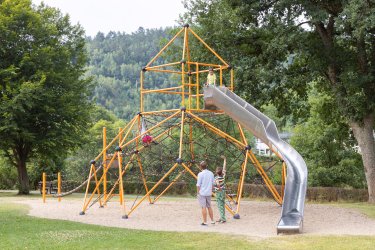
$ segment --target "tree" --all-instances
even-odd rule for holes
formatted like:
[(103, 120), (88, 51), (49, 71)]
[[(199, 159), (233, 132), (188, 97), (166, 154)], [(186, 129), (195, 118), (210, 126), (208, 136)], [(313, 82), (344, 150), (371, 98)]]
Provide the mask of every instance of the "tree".
[(356, 143), (353, 135), (350, 131), (348, 124), (338, 111), (328, 108), (334, 104), (334, 99), (326, 94), (320, 94), (314, 88), (309, 95), (310, 111), (310, 116), (306, 122), (299, 124), (294, 128), (291, 143), (301, 154), (309, 167), (309, 173), (308, 180), (310, 185), (317, 186), (364, 188), (366, 183), (360, 154), (356, 152)]
[[(304, 106), (310, 82), (314, 81), (318, 83), (317, 88), (333, 97), (335, 101), (331, 108), (338, 109), (353, 132), (360, 149), (367, 182), (370, 202), (375, 202), (375, 153), (374, 130), (375, 108), (375, 5), (374, 1), (350, 0), (319, 1), (313, 0), (296, 1), (292, 0), (263, 1), (219, 0), (210, 1), (198, 0), (185, 2), (189, 11), (185, 18), (199, 26), (204, 37), (219, 37), (226, 41), (232, 40), (231, 46), (221, 50), (230, 52), (238, 50), (232, 57), (239, 67), (237, 75), (241, 81), (238, 87), (244, 92), (243, 96), (248, 98), (252, 97), (262, 102), (270, 101), (286, 114), (296, 113), (297, 117), (305, 115), (307, 110)], [(236, 17), (232, 19), (225, 18), (229, 15)]]
[(0, 0), (0, 130), (0, 149), (13, 165), (18, 169), (19, 194), (29, 194), (29, 180), (26, 165), (31, 159), (55, 159), (64, 157), (68, 150), (74, 148), (83, 143), (81, 135), (89, 124), (91, 105), (89, 101), (91, 85), (89, 81), (83, 77), (86, 60), (84, 30), (78, 25), (72, 25), (68, 16), (62, 15), (59, 10), (42, 5), (33, 7), (30, 0)]

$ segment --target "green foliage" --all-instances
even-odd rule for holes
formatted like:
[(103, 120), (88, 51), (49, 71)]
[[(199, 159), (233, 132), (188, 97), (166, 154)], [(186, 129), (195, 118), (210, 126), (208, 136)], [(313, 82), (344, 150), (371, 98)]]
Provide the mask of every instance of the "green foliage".
[[(87, 38), (87, 47), (89, 55), (89, 68), (88, 75), (93, 76), (97, 84), (94, 93), (94, 101), (114, 113), (117, 117), (128, 120), (138, 113), (140, 104), (139, 97), (140, 80), (139, 79), (141, 69), (155, 56), (164, 45), (159, 44), (160, 40), (170, 40), (169, 29), (146, 29), (140, 28), (132, 34), (110, 32), (106, 35), (100, 32), (93, 38)], [(153, 94), (151, 95), (145, 95), (145, 106), (146, 110), (157, 110), (180, 107), (180, 97), (175, 95), (163, 95)], [(170, 74), (145, 72), (144, 87), (145, 89), (170, 87), (178, 81), (177, 77)], [(160, 57), (154, 64), (158, 64), (167, 63), (164, 59)]]
[(78, 25), (71, 25), (69, 18), (56, 9), (41, 5), (33, 8), (30, 0), (17, 0), (13, 1), (0, 1), (0, 32), (1, 36), (0, 51), (0, 138), (0, 149), (19, 170), (22, 174), (20, 192), (28, 193), (28, 181), (25, 164), (31, 159), (37, 159), (42, 162), (47, 159), (61, 159), (66, 153), (68, 149), (75, 148), (83, 142), (80, 135), (89, 123), (91, 107), (89, 100), (91, 86), (88, 80), (82, 77), (86, 63), (86, 55), (84, 33), (83, 29)]
[(311, 186), (330, 186), (343, 187), (364, 188), (366, 184), (360, 155), (355, 151), (355, 141), (348, 126), (340, 115), (337, 110), (331, 108), (335, 99), (327, 95), (312, 93), (309, 99), (311, 107), (311, 115), (305, 123), (300, 124), (295, 127), (293, 136), (291, 140), (292, 145), (296, 147), (305, 159), (309, 169), (308, 181)]
[[(369, 159), (374, 159), (374, 147), (362, 139), (361, 133), (371, 134), (375, 108), (375, 73), (375, 39), (375, 6), (373, 2), (356, 0), (344, 1), (296, 1), (292, 0), (270, 1), (218, 0), (211, 1), (197, 0), (185, 0), (185, 5), (188, 11), (183, 17), (188, 22), (196, 26), (197, 32), (220, 54), (236, 67), (237, 92), (248, 101), (258, 107), (272, 103), (277, 108), (279, 116), (285, 116), (294, 124), (308, 121), (309, 127), (302, 125), (297, 130), (301, 139), (307, 138), (311, 142), (324, 131), (325, 136), (320, 143), (310, 144), (309, 150), (302, 155), (319, 162), (319, 155), (326, 151), (333, 154), (333, 159), (322, 160), (319, 164), (312, 164), (317, 171), (313, 171), (315, 181), (322, 179), (321, 185), (330, 185), (337, 180), (339, 186), (350, 182), (350, 186), (362, 187), (363, 173), (360, 169), (359, 155), (350, 149), (354, 144), (353, 136), (349, 136), (348, 124), (362, 126), (368, 122), (371, 132), (358, 130), (356, 138)], [(335, 110), (340, 111), (330, 123), (323, 122), (313, 125), (309, 117), (314, 111), (310, 111), (308, 95), (312, 88), (310, 82), (315, 82), (314, 88), (320, 93), (331, 98), (330, 105), (323, 108), (326, 113)], [(368, 160), (366, 165), (367, 173), (373, 172), (374, 164), (373, 160)], [(374, 178), (370, 175), (366, 178), (369, 184)], [(354, 173), (352, 179), (348, 179), (349, 173)], [(349, 140), (351, 144), (342, 147)], [(296, 145), (298, 152), (300, 145)], [(350, 172), (345, 176), (344, 172)], [(330, 174), (326, 175), (327, 170)]]
[(96, 122), (86, 132), (81, 135), (87, 142), (78, 149), (70, 153), (63, 163), (62, 162), (64, 176), (67, 180), (74, 181), (82, 181), (86, 179), (89, 173), (89, 162), (95, 158), (101, 151), (103, 146), (103, 127), (106, 127), (107, 137), (107, 143), (111, 140), (118, 134), (119, 128), (123, 128), (125, 126), (125, 122), (119, 119), (112, 113), (104, 108), (100, 106), (95, 106), (91, 119)]
[(9, 163), (5, 158), (1, 157), (0, 158), (0, 190), (13, 189), (15, 189), (16, 188), (15, 183), (17, 183), (17, 172), (15, 168), (9, 164)]

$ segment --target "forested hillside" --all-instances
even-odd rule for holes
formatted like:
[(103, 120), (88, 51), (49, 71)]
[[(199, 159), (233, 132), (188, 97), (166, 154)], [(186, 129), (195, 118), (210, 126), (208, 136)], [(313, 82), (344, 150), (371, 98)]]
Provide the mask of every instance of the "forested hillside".
[[(96, 102), (114, 113), (118, 117), (127, 120), (138, 112), (139, 104), (139, 83), (140, 71), (158, 52), (162, 48), (161, 40), (170, 38), (169, 29), (147, 29), (139, 28), (136, 32), (129, 34), (117, 32), (110, 32), (106, 35), (100, 32), (93, 38), (87, 38), (87, 47), (89, 55), (89, 66), (88, 74), (94, 77), (94, 81), (97, 85), (94, 92), (94, 97)], [(179, 105), (179, 99), (174, 96), (161, 95), (163, 96), (152, 95), (151, 98), (146, 99), (146, 108), (152, 104), (152, 109), (164, 109), (170, 107)], [(145, 74), (145, 82), (150, 86), (159, 88), (170, 86), (173, 82), (172, 76), (160, 72), (155, 74)], [(164, 63), (164, 58), (159, 58), (155, 63), (159, 64)]]

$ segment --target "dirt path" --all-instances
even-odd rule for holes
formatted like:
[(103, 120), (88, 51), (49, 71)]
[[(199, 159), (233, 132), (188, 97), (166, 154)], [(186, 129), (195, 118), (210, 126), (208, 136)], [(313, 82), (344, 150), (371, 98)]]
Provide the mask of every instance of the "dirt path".
[[(82, 201), (78, 200), (63, 200), (60, 204), (55, 200), (49, 200), (45, 205), (39, 200), (24, 200), (20, 202), (30, 206), (30, 215), (38, 217), (67, 220), (99, 225), (137, 229), (142, 229), (164, 231), (195, 231), (214, 232), (234, 234), (256, 237), (271, 237), (276, 236), (276, 228), (282, 208), (272, 202), (244, 201), (241, 205), (241, 220), (236, 220), (228, 216), (228, 222), (224, 224), (209, 225), (208, 227), (200, 226), (200, 212), (196, 201), (191, 199), (182, 199), (178, 201), (159, 200), (158, 203), (151, 205), (145, 202), (127, 219), (121, 219), (121, 210), (119, 204), (114, 202), (109, 203), (106, 208), (99, 208), (96, 204), (88, 210), (86, 215), (82, 216), (78, 214), (81, 211)], [(304, 234), (315, 235), (371, 235), (375, 236), (375, 220), (371, 219), (360, 213), (350, 209), (343, 208), (327, 205), (307, 204), (305, 208), (304, 229)], [(215, 207), (214, 214), (219, 215)], [(133, 204), (129, 203), (128, 207)]]

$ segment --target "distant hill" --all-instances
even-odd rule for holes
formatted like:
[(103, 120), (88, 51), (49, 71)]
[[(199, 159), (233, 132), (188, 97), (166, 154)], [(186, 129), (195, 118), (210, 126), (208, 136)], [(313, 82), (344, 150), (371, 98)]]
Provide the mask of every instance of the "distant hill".
[[(87, 74), (94, 77), (94, 80), (97, 84), (93, 97), (96, 103), (111, 111), (118, 117), (127, 120), (135, 115), (139, 110), (139, 83), (140, 71), (158, 52), (162, 48), (161, 41), (162, 39), (166, 40), (172, 38), (169, 33), (170, 29), (147, 29), (139, 28), (136, 32), (129, 34), (117, 32), (110, 32), (106, 35), (100, 32), (93, 38), (87, 38), (87, 46), (89, 57), (88, 71)], [(179, 106), (179, 98), (175, 96), (157, 95), (150, 95), (146, 100), (145, 106), (152, 110), (162, 109)], [(157, 88), (166, 87), (170, 86), (174, 82), (173, 76), (162, 73), (154, 73), (152, 74), (146, 74), (145, 82)], [(156, 63), (160, 64), (165, 62), (161, 57)]]

